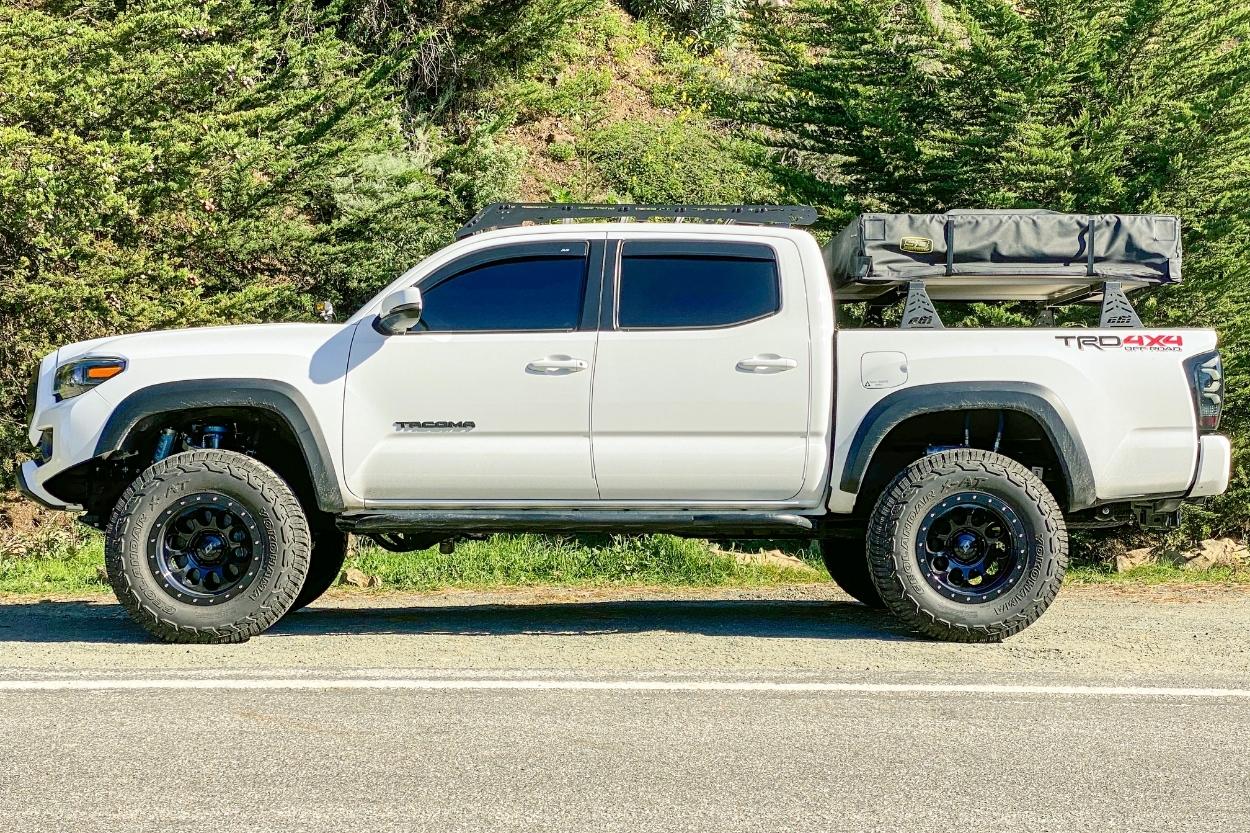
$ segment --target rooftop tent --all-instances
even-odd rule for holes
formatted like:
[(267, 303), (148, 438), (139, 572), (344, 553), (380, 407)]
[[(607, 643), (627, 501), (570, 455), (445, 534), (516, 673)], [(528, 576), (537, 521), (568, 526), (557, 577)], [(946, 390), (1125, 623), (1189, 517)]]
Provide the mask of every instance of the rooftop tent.
[(839, 301), (873, 300), (915, 281), (922, 281), (929, 296), (936, 301), (1038, 301), (1052, 305), (1101, 299), (1104, 282), (1118, 282), (1123, 292), (1181, 281), (1180, 219), (1170, 215), (1069, 214), (1038, 210), (960, 210), (939, 214), (862, 214), (824, 248), (825, 261)]

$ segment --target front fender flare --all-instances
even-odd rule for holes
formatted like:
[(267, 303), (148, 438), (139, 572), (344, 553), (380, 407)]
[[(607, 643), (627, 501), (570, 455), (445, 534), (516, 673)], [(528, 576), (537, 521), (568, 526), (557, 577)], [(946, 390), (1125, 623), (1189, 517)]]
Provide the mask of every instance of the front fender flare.
[(1004, 382), (940, 383), (914, 386), (889, 394), (869, 409), (853, 437), (839, 485), (842, 491), (857, 494), (874, 455), (891, 430), (909, 418), (930, 413), (972, 410), (1010, 410), (1024, 413), (1034, 418), (1043, 428), (1056, 452), (1067, 482), (1066, 510), (1075, 511), (1093, 506), (1097, 502), (1094, 478), (1087, 453), (1070, 414), (1060, 399), (1048, 389), (1036, 383)]
[(114, 409), (97, 442), (94, 456), (102, 457), (123, 449), (135, 428), (145, 419), (165, 413), (215, 407), (247, 407), (269, 411), (285, 421), (292, 431), (302, 452), (316, 495), (318, 506), (322, 511), (335, 513), (343, 510), (345, 502), (333, 469), (329, 450), (314, 411), (300, 392), (289, 384), (271, 380), (219, 378), (177, 381), (152, 385), (131, 393)]

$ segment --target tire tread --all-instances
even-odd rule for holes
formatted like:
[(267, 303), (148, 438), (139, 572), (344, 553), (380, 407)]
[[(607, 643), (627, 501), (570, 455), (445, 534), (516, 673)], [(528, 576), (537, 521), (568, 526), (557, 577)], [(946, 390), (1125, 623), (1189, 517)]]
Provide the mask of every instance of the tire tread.
[[(105, 567), (114, 594), (135, 620), (151, 634), (166, 642), (224, 644), (244, 642), (264, 631), (280, 619), (296, 600), (308, 567), (311, 537), (304, 511), (291, 489), (273, 470), (256, 460), (236, 452), (208, 449), (175, 454), (149, 467), (123, 491), (105, 530)], [(291, 576), (280, 576), (273, 591), (264, 597), (252, 613), (231, 624), (211, 627), (190, 626), (173, 621), (142, 599), (124, 565), (124, 545), (134, 513), (144, 497), (167, 481), (206, 471), (246, 483), (263, 497), (277, 519), (275, 530), (280, 548), (289, 552), (294, 559), (293, 570), (283, 570)], [(289, 580), (298, 575), (298, 581)]]
[[(1065, 523), (1056, 500), (1040, 479), (1021, 463), (1002, 455), (979, 449), (960, 449), (927, 456), (916, 461), (900, 472), (881, 494), (871, 515), (868, 530), (868, 557), (873, 579), (888, 609), (923, 635), (945, 641), (971, 643), (997, 642), (1022, 631), (1038, 619), (1054, 600), (1062, 584), (1068, 558), (1068, 543)], [(1046, 561), (1049, 573), (1039, 585), (1034, 596), (1022, 610), (995, 623), (975, 626), (949, 620), (932, 613), (897, 575), (894, 560), (896, 539), (904, 511), (913, 497), (936, 477), (961, 472), (1003, 478), (1021, 488), (1042, 514), (1045, 531), (1056, 550), (1056, 558)]]

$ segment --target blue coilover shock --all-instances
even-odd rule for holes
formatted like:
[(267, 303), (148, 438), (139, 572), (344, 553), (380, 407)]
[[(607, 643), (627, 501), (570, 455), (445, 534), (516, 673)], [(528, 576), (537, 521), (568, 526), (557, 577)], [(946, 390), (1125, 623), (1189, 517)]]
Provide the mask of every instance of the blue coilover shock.
[(206, 449), (212, 448), (213, 449), (220, 448), (221, 439), (229, 433), (228, 427), (217, 425), (204, 426), (203, 433), (202, 447)]
[(167, 428), (158, 434), (158, 440), (155, 452), (153, 458), (153, 463), (159, 462), (169, 456), (172, 451), (174, 443), (178, 435), (176, 431), (171, 428)]

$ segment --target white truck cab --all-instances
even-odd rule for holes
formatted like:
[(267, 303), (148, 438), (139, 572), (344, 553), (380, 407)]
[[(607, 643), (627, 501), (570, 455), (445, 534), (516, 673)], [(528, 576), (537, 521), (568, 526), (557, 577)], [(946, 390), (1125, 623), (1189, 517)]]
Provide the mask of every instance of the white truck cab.
[[(320, 595), (339, 574), (348, 530), (394, 549), (421, 548), (491, 531), (667, 533), (713, 537), (818, 538), (835, 581), (865, 603), (887, 607), (924, 634), (963, 641), (999, 640), (1036, 620), (1057, 592), (1066, 562), (1066, 524), (1170, 523), (1182, 500), (1221, 493), (1229, 478), (1230, 443), (1216, 432), (1223, 389), (1214, 331), (1141, 328), (1123, 292), (1156, 284), (1159, 261), (1042, 265), (987, 276), (955, 263), (964, 215), (918, 215), (944, 238), (912, 219), (898, 242), (871, 222), (823, 250), (802, 226), (816, 217), (804, 208), (497, 205), (484, 210), (453, 243), (400, 276), (344, 323), (264, 325), (143, 333), (69, 345), (43, 359), (33, 384), (30, 438), (38, 452), (20, 471), (22, 489), (48, 507), (83, 511), (82, 520), (106, 531), (106, 567), (119, 598), (148, 631), (170, 641), (242, 641)], [(933, 300), (1035, 300), (1043, 305), (1101, 298), (1104, 325), (1097, 328), (944, 329)], [(903, 302), (902, 328), (837, 329), (835, 312), (842, 301)], [(1074, 217), (1025, 213), (978, 234), (1009, 242)], [(1113, 240), (1103, 216), (1072, 226), (1092, 240)], [(849, 247), (857, 252), (853, 270), (838, 269)]]

